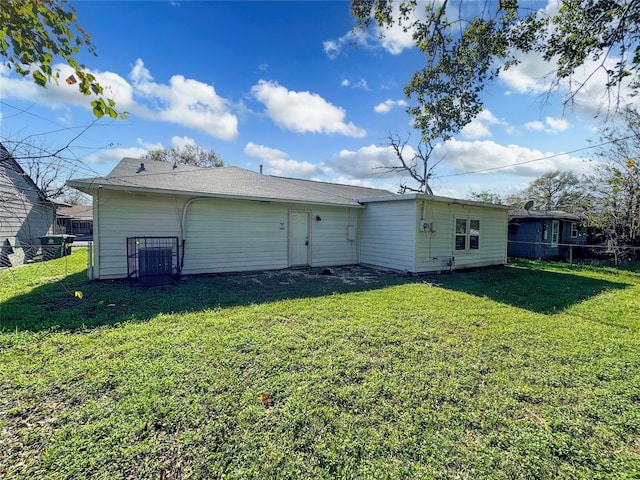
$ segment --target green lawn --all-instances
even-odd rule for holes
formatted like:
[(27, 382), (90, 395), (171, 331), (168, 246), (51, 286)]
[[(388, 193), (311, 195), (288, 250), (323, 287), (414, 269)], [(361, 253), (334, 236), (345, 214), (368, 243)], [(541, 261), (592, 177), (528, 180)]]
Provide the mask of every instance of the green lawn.
[(543, 262), (520, 262), (503, 268), (429, 276), (403, 277), (360, 269), (337, 269), (337, 276), (324, 276), (302, 271), (193, 278), (172, 286), (133, 288), (123, 281), (86, 282), (86, 251), (79, 250), (70, 257), (0, 272), (0, 478), (105, 479), (327, 478), (524, 479), (640, 479), (640, 266), (622, 270), (579, 267)]

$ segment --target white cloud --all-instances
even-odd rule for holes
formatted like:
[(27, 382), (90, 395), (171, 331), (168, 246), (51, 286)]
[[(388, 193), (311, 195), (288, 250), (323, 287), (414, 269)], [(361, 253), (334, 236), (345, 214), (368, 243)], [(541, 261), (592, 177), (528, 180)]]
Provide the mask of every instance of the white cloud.
[(291, 91), (275, 82), (260, 80), (258, 84), (252, 87), (251, 92), (256, 99), (265, 105), (267, 114), (276, 124), (285, 129), (300, 133), (311, 132), (315, 133), (338, 134), (353, 137), (362, 137), (366, 135), (365, 131), (352, 123), (344, 123), (346, 114), (343, 108), (337, 107), (323, 99), (320, 95), (306, 91), (302, 92)]
[[(397, 21), (387, 28), (383, 29), (376, 27), (376, 36), (381, 37), (380, 41), (382, 46), (385, 50), (393, 55), (398, 55), (407, 49), (415, 47), (415, 41), (413, 38), (414, 29), (409, 26), (422, 17), (422, 8), (419, 6), (412, 11), (408, 20)], [(394, 2), (392, 16), (397, 19), (400, 16), (399, 9), (400, 2)]]
[(187, 146), (195, 146), (197, 145), (195, 140), (189, 137), (183, 136), (185, 137), (173, 136), (171, 140), (172, 147), (181, 148), (183, 148)]
[[(214, 137), (226, 140), (233, 140), (238, 134), (238, 119), (231, 111), (230, 102), (216, 94), (213, 86), (178, 75), (172, 76), (168, 84), (156, 83), (141, 59), (138, 58), (129, 75), (130, 83), (116, 73), (88, 70), (104, 88), (104, 96), (115, 100), (117, 111), (157, 121), (163, 121), (202, 131)], [(70, 104), (90, 109), (91, 98), (83, 95), (78, 91), (77, 84), (69, 85), (64, 81), (74, 72), (68, 65), (59, 64), (52, 67), (60, 72), (59, 85), (49, 84), (45, 90), (27, 78), (17, 78), (7, 69), (0, 69), (3, 97), (15, 97), (32, 101), (52, 108), (58, 109)]]
[(402, 107), (406, 107), (408, 105), (406, 101), (401, 99), (399, 100), (394, 100), (388, 99), (383, 102), (378, 104), (379, 105), (374, 106), (374, 111), (377, 113), (385, 114), (392, 110), (396, 106)]
[[(399, 174), (386, 172), (384, 168), (397, 164), (397, 158), (392, 148), (388, 146), (384, 147), (373, 145), (362, 147), (356, 151), (344, 149), (334, 156), (332, 160), (325, 165), (332, 171), (356, 179), (369, 179), (373, 177), (395, 177)], [(405, 149), (406, 158), (412, 158), (415, 152), (410, 146), (406, 146)]]
[(336, 58), (340, 54), (342, 46), (345, 41), (341, 38), (337, 40), (331, 40), (323, 42), (323, 47), (325, 54), (331, 58)]
[(323, 48), (326, 55), (330, 58), (335, 59), (342, 53), (344, 47), (354, 43), (362, 48), (369, 49), (377, 49), (381, 48), (393, 55), (399, 55), (405, 50), (415, 47), (415, 40), (412, 38), (414, 29), (410, 26), (417, 20), (424, 17), (423, 9), (419, 6), (410, 13), (410, 17), (406, 20), (398, 21), (400, 17), (399, 7), (401, 2), (392, 2), (392, 18), (395, 19), (392, 25), (385, 28), (381, 28), (376, 25), (372, 25), (368, 31), (364, 31), (358, 30), (354, 32), (350, 32), (334, 40), (330, 40), (323, 42)]
[(525, 128), (535, 131), (544, 131), (545, 129), (545, 124), (542, 122), (538, 120), (530, 122), (529, 122), (525, 124)]
[[(24, 99), (55, 109), (60, 109), (70, 104), (90, 109), (91, 100), (96, 97), (86, 96), (79, 92), (77, 84), (69, 85), (65, 80), (75, 72), (72, 68), (64, 64), (55, 64), (52, 69), (59, 72), (60, 79), (57, 85), (53, 82), (47, 84), (47, 88), (43, 88), (37, 85), (29, 78), (25, 78), (14, 76), (8, 68), (0, 69), (0, 76), (2, 83), (2, 96)], [(86, 71), (93, 74), (98, 82), (104, 87), (104, 96), (114, 99), (117, 103), (116, 108), (120, 111), (130, 111), (134, 105), (132, 88), (125, 79), (114, 73), (91, 70)]]
[(373, 49), (379, 46), (378, 40), (368, 32), (364, 31), (351, 31), (334, 40), (328, 40), (323, 42), (323, 49), (325, 53), (329, 58), (334, 59), (338, 57), (342, 52), (344, 47), (352, 44), (356, 44), (361, 47), (367, 49)]
[(116, 163), (126, 157), (135, 158), (139, 158), (147, 153), (148, 149), (143, 147), (128, 147), (127, 148), (105, 149), (99, 151), (99, 152), (87, 156), (83, 159), (86, 163), (93, 164)]
[(511, 67), (507, 70), (500, 72), (499, 79), (505, 83), (507, 87), (518, 93), (525, 94), (541, 94), (550, 90), (552, 86), (549, 76), (553, 70), (551, 64), (543, 59), (540, 55), (534, 54), (521, 54), (519, 57), (520, 64)]
[(564, 131), (568, 129), (570, 125), (568, 121), (562, 118), (558, 118), (546, 117), (546, 122), (547, 124), (553, 132), (560, 132)]
[(531, 178), (536, 178), (549, 171), (561, 171), (586, 172), (590, 167), (590, 161), (563, 153), (545, 152), (516, 145), (501, 145), (491, 141), (459, 141), (454, 139), (436, 146), (434, 150), (434, 157), (441, 158), (457, 173), (463, 173), (494, 174), (499, 173)]
[(230, 112), (230, 106), (228, 101), (217, 94), (213, 86), (193, 79), (188, 79), (181, 75), (174, 75), (167, 84), (154, 83), (149, 71), (144, 66), (142, 60), (138, 59), (132, 70), (130, 75), (136, 95), (140, 98), (145, 98), (152, 107), (145, 108), (137, 113), (148, 118), (170, 122), (203, 131), (214, 137), (230, 141), (238, 136), (238, 124), (237, 117)]
[(352, 83), (351, 84), (351, 88), (357, 89), (356, 88), (362, 89), (366, 91), (369, 91), (370, 89), (366, 80), (362, 78), (357, 81), (358, 82)]
[[(613, 56), (604, 59), (605, 51), (597, 61), (587, 57), (582, 67), (577, 68), (572, 77), (554, 81), (554, 75), (557, 68), (554, 58), (549, 62), (544, 60), (538, 53), (532, 52), (525, 54), (520, 54), (518, 58), (520, 63), (500, 73), (499, 79), (508, 87), (519, 93), (526, 94), (544, 94), (559, 93), (567, 103), (576, 109), (586, 113), (591, 116), (607, 113), (616, 107), (616, 99), (620, 99), (622, 105), (638, 106), (638, 99), (633, 97), (633, 93), (630, 87), (634, 77), (630, 75), (615, 91), (609, 92), (605, 87), (609, 80), (607, 72), (615, 70), (620, 58)], [(542, 16), (550, 18), (557, 14), (560, 3), (555, 0), (549, 0)], [(582, 86), (578, 92), (574, 91), (578, 86)]]
[(468, 124), (460, 131), (464, 138), (471, 139), (475, 139), (491, 137), (490, 126), (498, 124), (505, 124), (496, 118), (490, 110), (485, 109), (478, 114), (471, 123)]
[(546, 117), (545, 122), (538, 120), (526, 123), (524, 126), (528, 129), (533, 131), (537, 131), (551, 133), (555, 133), (562, 132), (568, 129), (570, 126), (569, 122), (565, 119), (561, 118)]
[(286, 152), (273, 148), (255, 144), (250, 141), (244, 148), (244, 154), (254, 157), (262, 159), (266, 168), (264, 173), (280, 176), (285, 176), (301, 178), (311, 178), (322, 173), (321, 168), (308, 162), (300, 162), (289, 158)]

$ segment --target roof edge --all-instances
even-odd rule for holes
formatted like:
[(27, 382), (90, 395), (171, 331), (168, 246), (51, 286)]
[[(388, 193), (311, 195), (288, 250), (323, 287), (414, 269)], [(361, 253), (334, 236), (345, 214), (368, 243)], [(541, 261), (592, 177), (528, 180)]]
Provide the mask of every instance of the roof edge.
[(364, 204), (371, 203), (391, 202), (400, 201), (412, 201), (423, 200), (444, 203), (450, 203), (462, 205), (483, 207), (494, 208), (504, 210), (509, 210), (511, 207), (505, 205), (481, 202), (471, 200), (457, 199), (455, 198), (416, 193), (410, 193), (412, 194), (407, 194), (388, 196), (374, 197), (358, 199), (359, 202)]
[[(89, 193), (99, 190), (108, 190), (124, 192), (129, 192), (187, 196), (192, 196), (204, 198), (215, 198), (235, 200), (242, 200), (255, 202), (276, 203), (286, 203), (302, 205), (311, 205), (334, 206), (353, 208), (366, 208), (358, 203), (344, 203), (316, 202), (308, 200), (301, 200), (282, 198), (274, 198), (254, 196), (232, 195), (225, 194), (207, 193), (196, 191), (189, 191), (147, 188), (149, 187), (115, 185), (107, 183), (110, 179), (100, 178), (96, 178), (89, 181), (77, 180), (69, 180), (65, 183), (71, 187), (79, 189), (84, 192)], [(99, 182), (99, 180), (105, 180), (104, 184)]]

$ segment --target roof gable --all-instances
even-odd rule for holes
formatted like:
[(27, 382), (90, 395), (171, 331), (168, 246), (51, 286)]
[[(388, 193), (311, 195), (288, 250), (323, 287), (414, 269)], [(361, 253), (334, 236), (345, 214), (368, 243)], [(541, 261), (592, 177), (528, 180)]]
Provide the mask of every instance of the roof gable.
[[(24, 182), (28, 185), (28, 189), (36, 194), (39, 200), (43, 202), (51, 202), (44, 193), (25, 171), (9, 151), (0, 142), (0, 166), (7, 171), (11, 171), (22, 178)], [(17, 185), (15, 185), (16, 188), (21, 188)]]

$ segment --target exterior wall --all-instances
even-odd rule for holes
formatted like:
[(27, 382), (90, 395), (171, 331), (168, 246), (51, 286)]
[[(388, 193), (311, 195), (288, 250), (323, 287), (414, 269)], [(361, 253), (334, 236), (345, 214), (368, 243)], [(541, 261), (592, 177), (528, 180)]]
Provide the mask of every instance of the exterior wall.
[[(488, 207), (465, 205), (435, 201), (410, 199), (405, 201), (371, 202), (362, 214), (360, 246), (360, 262), (369, 265), (416, 273), (443, 270), (506, 264), (506, 236), (507, 210)], [(454, 227), (456, 218), (480, 220), (480, 233), (479, 248), (475, 250), (456, 251), (454, 244)], [(426, 221), (431, 226), (425, 231), (420, 231), (419, 226)]]
[(361, 218), (360, 243), (360, 263), (368, 265), (402, 271), (415, 272), (416, 232), (417, 228), (415, 210), (416, 200), (377, 202), (368, 204)]
[[(476, 267), (506, 264), (507, 211), (503, 209), (453, 203), (437, 202), (426, 200), (417, 202), (415, 214), (417, 224), (428, 222), (431, 226), (427, 231), (416, 231), (416, 265), (415, 272), (424, 272)], [(480, 226), (478, 249), (455, 250), (455, 218), (464, 218), (468, 220), (479, 220)]]
[(16, 266), (30, 261), (40, 250), (40, 237), (53, 233), (55, 211), (52, 203), (42, 201), (34, 185), (26, 179), (22, 173), (12, 168), (13, 160), (6, 160), (0, 163), (0, 267)]
[(508, 256), (513, 257), (538, 259), (543, 254), (542, 250), (542, 246), (537, 244), (542, 241), (542, 221), (538, 219), (533, 219), (529, 220), (523, 219), (518, 219), (509, 226), (509, 235)]
[[(559, 223), (558, 245), (551, 245), (551, 237), (553, 218), (517, 218), (509, 228), (509, 241), (508, 256), (515, 257), (537, 259), (556, 259), (569, 254), (569, 247), (565, 244), (582, 245), (587, 244), (587, 229), (577, 222), (569, 220), (556, 219)], [(578, 223), (578, 237), (571, 238), (571, 223)], [(546, 230), (546, 239), (543, 235)], [(576, 254), (581, 253), (577, 250)]]
[[(326, 207), (314, 206), (311, 212), (311, 254), (312, 260), (311, 265), (316, 267), (355, 264), (359, 264), (357, 234), (359, 220), (362, 209), (337, 207)], [(349, 225), (353, 236), (349, 240)], [(321, 220), (315, 220), (318, 215)]]
[[(178, 236), (181, 252), (184, 239), (184, 255), (183, 274), (194, 274), (279, 269), (289, 267), (288, 240), (290, 210), (309, 212), (310, 222), (309, 255), (311, 266), (343, 265), (357, 263), (357, 242), (347, 238), (347, 225), (357, 226), (359, 211), (355, 209), (206, 198), (191, 199), (182, 196), (138, 194), (101, 190), (94, 196), (94, 278), (123, 278), (127, 276), (126, 250), (126, 238), (134, 236)], [(182, 233), (183, 213), (186, 206), (187, 212)], [(320, 222), (314, 219), (320, 215)]]

